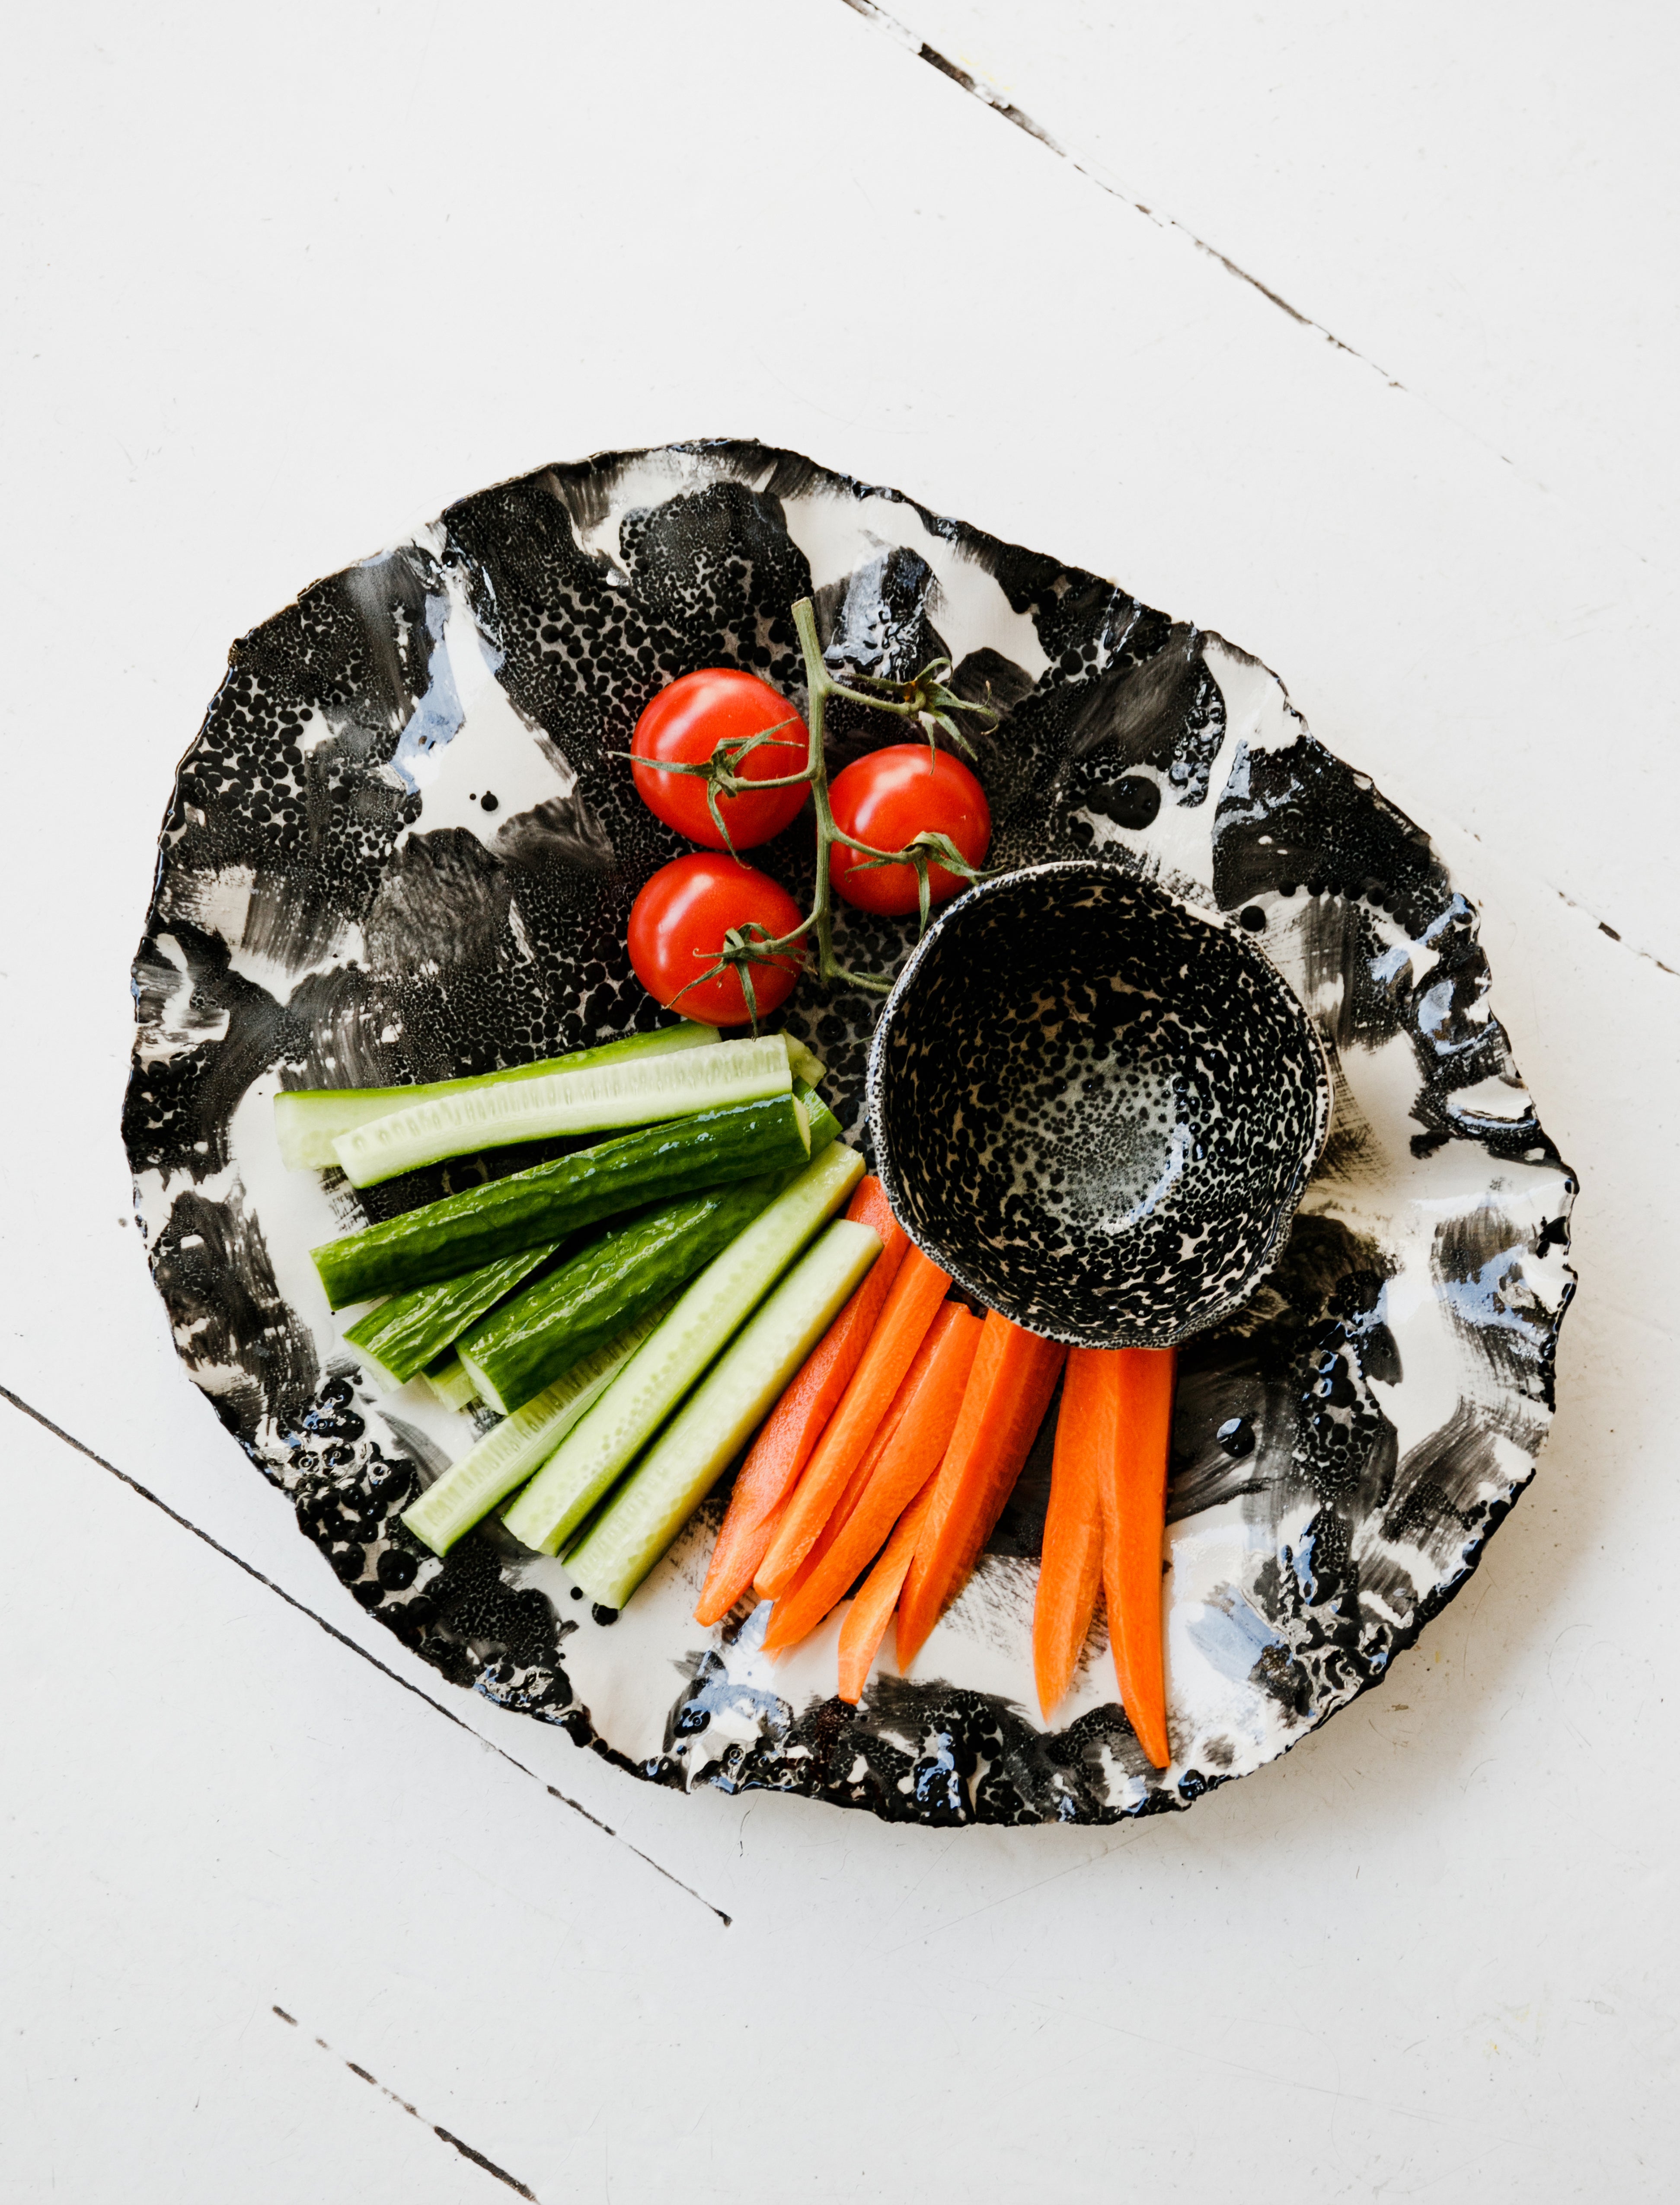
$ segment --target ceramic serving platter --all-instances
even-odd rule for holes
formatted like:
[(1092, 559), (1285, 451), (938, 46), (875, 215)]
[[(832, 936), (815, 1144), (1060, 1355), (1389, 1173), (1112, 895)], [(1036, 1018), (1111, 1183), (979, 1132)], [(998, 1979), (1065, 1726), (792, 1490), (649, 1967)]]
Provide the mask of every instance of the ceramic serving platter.
[[(1492, 1007), (1475, 918), (1419, 829), (1312, 738), (1276, 677), (1248, 654), (1097, 578), (780, 451), (720, 441), (557, 465), (462, 501), (413, 540), (323, 581), (243, 639), (178, 776), (134, 978), (139, 1029), (124, 1126), (148, 1252), (186, 1369), (353, 1598), (453, 1681), (553, 1725), (650, 1781), (774, 1788), (926, 1823), (1104, 1820), (1174, 1807), (1270, 1761), (1369, 1685), (1458, 1589), (1527, 1481), (1550, 1420), (1574, 1179), (1542, 1131)], [(270, 1106), (281, 1085), (421, 1081), (530, 1060), (661, 1022), (627, 970), (623, 930), (637, 889), (680, 847), (638, 801), (621, 758), (642, 705), (675, 674), (707, 664), (745, 664), (802, 698), (791, 605), (810, 593), (835, 669), (902, 676), (946, 654), (959, 690), (1000, 709), (979, 756), (1002, 867), (1094, 854), (1248, 929), (1316, 1022), (1335, 1072), (1332, 1132), (1279, 1259), (1244, 1307), (1182, 1350), (1172, 1469), (1167, 1635), (1172, 1766), (1149, 1770), (1119, 1704), (1100, 1624), (1052, 1729), (1031, 1693), (1030, 1620), (1050, 1457), (1048, 1426), (971, 1584), (902, 1679), (887, 1650), (857, 1711), (834, 1698), (836, 1622), (779, 1662), (759, 1651), (763, 1610), (703, 1631), (691, 1614), (722, 1505), (716, 1496), (620, 1615), (591, 1610), (564, 1572), (488, 1526), (438, 1563), (401, 1530), (401, 1508), (473, 1441), (475, 1423), (415, 1387), (377, 1398), (342, 1345), (307, 1256), (312, 1245), (461, 1180), (440, 1171), (358, 1197), (338, 1177), (282, 1168)], [(829, 1092), (860, 1144), (872, 1003), (804, 982), (787, 1019), (831, 1067)], [(886, 972), (908, 954), (911, 926), (849, 914), (844, 961)], [(756, 856), (798, 895), (810, 878), (810, 830), (800, 822)], [(836, 766), (884, 737), (841, 710), (833, 722)]]

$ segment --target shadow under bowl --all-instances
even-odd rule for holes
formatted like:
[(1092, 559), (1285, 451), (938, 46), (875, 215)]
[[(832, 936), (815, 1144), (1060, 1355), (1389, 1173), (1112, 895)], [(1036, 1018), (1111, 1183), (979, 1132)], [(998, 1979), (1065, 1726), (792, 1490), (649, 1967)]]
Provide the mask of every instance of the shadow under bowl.
[(1301, 1003), (1267, 960), (1239, 930), (1105, 863), (1074, 862), (1035, 866), (978, 886), (944, 910), (917, 946), (888, 998), (870, 1048), (869, 1103), (878, 1170), (893, 1209), (916, 1245), (979, 1300), (1024, 1328), (1072, 1345), (1102, 1348), (1173, 1346), (1240, 1307), (1278, 1253), (1328, 1131), (1332, 1089), (1324, 1049)]

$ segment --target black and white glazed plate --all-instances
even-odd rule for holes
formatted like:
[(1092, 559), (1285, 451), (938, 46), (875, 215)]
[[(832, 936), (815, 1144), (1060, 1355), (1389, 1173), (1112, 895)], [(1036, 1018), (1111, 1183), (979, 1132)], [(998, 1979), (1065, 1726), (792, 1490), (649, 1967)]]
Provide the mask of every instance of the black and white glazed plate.
[[(1531, 1472), (1551, 1417), (1574, 1179), (1542, 1131), (1492, 1008), (1475, 918), (1418, 829), (1312, 738), (1275, 677), (1250, 656), (1100, 579), (776, 449), (706, 442), (555, 467), (462, 501), (413, 541), (323, 581), (244, 639), (179, 774), (134, 979), (139, 1031), (124, 1128), (149, 1256), (187, 1370), (357, 1601), (452, 1680), (554, 1725), (651, 1781), (777, 1788), (927, 1823), (1107, 1820), (1176, 1806), (1271, 1760), (1371, 1684), (1462, 1584)], [(1334, 1126), (1281, 1257), (1245, 1307), (1183, 1350), (1171, 1485), (1168, 1660), (1173, 1766), (1150, 1771), (1118, 1705), (1099, 1633), (1051, 1732), (1036, 1717), (1029, 1637), (1049, 1459), (1047, 1431), (971, 1583), (903, 1680), (886, 1656), (856, 1713), (833, 1699), (836, 1623), (781, 1663), (758, 1651), (763, 1614), (706, 1631), (691, 1616), (722, 1502), (716, 1498), (619, 1618), (592, 1613), (555, 1562), (483, 1530), (440, 1565), (401, 1530), (399, 1512), (476, 1434), (417, 1387), (379, 1400), (339, 1340), (306, 1251), (377, 1206), (436, 1193), (438, 1174), (368, 1196), (279, 1163), (270, 1106), (280, 1085), (421, 1081), (551, 1055), (659, 1020), (627, 971), (623, 929), (636, 890), (680, 846), (638, 803), (619, 752), (653, 691), (689, 668), (742, 663), (802, 699), (790, 605), (810, 592), (835, 667), (899, 676), (948, 653), (959, 687), (1004, 710), (981, 756), (1001, 866), (1093, 853), (1248, 926), (1315, 1019), (1335, 1067)], [(788, 1019), (830, 1065), (837, 1104), (861, 1141), (870, 1005), (805, 982)], [(900, 924), (852, 914), (846, 961), (888, 970), (910, 947)], [(800, 822), (757, 855), (798, 894), (810, 870), (809, 829)], [(837, 763), (882, 739), (839, 716)]]

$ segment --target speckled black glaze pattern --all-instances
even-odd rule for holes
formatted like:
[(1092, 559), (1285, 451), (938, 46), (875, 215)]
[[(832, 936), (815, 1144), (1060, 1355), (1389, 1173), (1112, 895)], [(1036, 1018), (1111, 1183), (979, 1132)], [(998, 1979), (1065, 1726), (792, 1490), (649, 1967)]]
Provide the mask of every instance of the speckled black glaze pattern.
[[(1149, 609), (1118, 586), (779, 451), (719, 442), (557, 465), (462, 501), (416, 540), (320, 583), (243, 639), (178, 776), (134, 982), (139, 1031), (123, 1122), (149, 1257), (186, 1368), (356, 1600), (454, 1681), (549, 1723), (652, 1781), (781, 1788), (911, 1822), (1101, 1821), (1180, 1806), (1274, 1756), (1370, 1684), (1462, 1583), (1529, 1476), (1550, 1417), (1574, 1182), (1541, 1130), (1491, 1009), (1475, 917), (1417, 828), (1311, 738), (1273, 675), (1221, 639)], [(711, 663), (751, 665), (802, 701), (790, 605), (810, 591), (833, 663), (886, 675), (948, 652), (959, 689), (1002, 708), (979, 748), (1002, 868), (1087, 856), (1123, 883), (1150, 880), (1251, 936), (1311, 1016), (1333, 1069), (1334, 1125), (1275, 1263), (1243, 1305), (1182, 1348), (1172, 1471), (1167, 1643), (1173, 1767), (1149, 1771), (1114, 1698), (1100, 1626), (1053, 1732), (1034, 1713), (1029, 1631), (1051, 1437), (1046, 1429), (975, 1576), (905, 1681), (884, 1663), (855, 1713), (833, 1700), (833, 1629), (778, 1665), (761, 1653), (762, 1611), (704, 1632), (690, 1618), (722, 1500), (716, 1495), (619, 1618), (577, 1599), (563, 1570), (484, 1526), (440, 1564), (397, 1521), (410, 1496), (471, 1442), (473, 1423), (411, 1388), (376, 1399), (326, 1310), (306, 1251), (331, 1233), (465, 1182), (472, 1159), (356, 1196), (337, 1179), (280, 1168), (270, 1102), (279, 1085), (412, 1081), (527, 1060), (654, 1022), (621, 948), (632, 896), (679, 844), (638, 803), (619, 758), (643, 703), (676, 673)], [(862, 1140), (865, 1059), (877, 1003), (804, 984), (788, 1007)], [(900, 923), (846, 915), (846, 960), (892, 972), (911, 948)], [(798, 822), (759, 856), (796, 894), (810, 879), (810, 829)], [(836, 764), (891, 736), (842, 712), (833, 726)]]
[(987, 1306), (1069, 1346), (1173, 1346), (1231, 1313), (1249, 1294), (1280, 1245), (1328, 1129), (1331, 1084), (1322, 1047), (1300, 1001), (1244, 936), (1151, 883), (1092, 860), (1066, 860), (985, 882), (938, 917), (911, 956), (878, 1022), (869, 1062), (870, 1121), (876, 1165), (894, 1212), (923, 1250)]

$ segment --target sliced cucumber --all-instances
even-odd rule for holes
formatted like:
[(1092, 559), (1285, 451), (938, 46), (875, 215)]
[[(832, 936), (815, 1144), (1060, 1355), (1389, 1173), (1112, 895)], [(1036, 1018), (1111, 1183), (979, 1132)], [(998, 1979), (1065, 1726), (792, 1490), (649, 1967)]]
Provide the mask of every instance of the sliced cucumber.
[(521, 1141), (644, 1125), (790, 1092), (792, 1082), (787, 1049), (781, 1036), (770, 1036), (597, 1065), (528, 1079), (480, 1085), (376, 1119), (338, 1138), (334, 1146), (338, 1161), (353, 1186), (365, 1186), (450, 1156)]
[(543, 1470), (504, 1514), (508, 1530), (526, 1545), (553, 1554), (615, 1481), (816, 1231), (839, 1208), (864, 1172), (862, 1157), (836, 1143), (828, 1146), (692, 1281), (660, 1327)]
[(803, 1080), (812, 1088), (818, 1086), (826, 1076), (827, 1067), (804, 1043), (790, 1033), (783, 1032), (782, 1038), (787, 1049), (791, 1070), (795, 1079)]
[(290, 1168), (328, 1168), (336, 1166), (335, 1139), (366, 1123), (414, 1106), (462, 1093), (478, 1087), (541, 1078), (597, 1064), (627, 1061), (714, 1043), (720, 1038), (715, 1027), (686, 1021), (649, 1034), (634, 1035), (564, 1056), (480, 1075), (410, 1086), (287, 1090), (275, 1097), (276, 1129), (282, 1160)]
[(578, 1364), (519, 1412), (496, 1426), (404, 1513), (401, 1521), (439, 1556), (540, 1466), (658, 1323), (664, 1310), (656, 1307)]
[(481, 1399), (506, 1415), (519, 1408), (581, 1358), (702, 1270), (775, 1198), (779, 1180), (772, 1175), (707, 1192), (645, 1214), (603, 1237), (495, 1311), (460, 1339), (456, 1349)]
[(765, 1416), (880, 1251), (882, 1243), (870, 1227), (839, 1220), (831, 1225), (753, 1316), (620, 1486), (567, 1559), (567, 1572), (592, 1599), (607, 1608), (620, 1608), (671, 1545), (686, 1522)]
[(804, 1163), (809, 1155), (811, 1113), (784, 1095), (645, 1128), (411, 1210), (316, 1248), (312, 1256), (331, 1306), (339, 1307), (382, 1293), (397, 1293), (452, 1277), (637, 1207)]
[(478, 1398), (476, 1385), (452, 1349), (426, 1370), (424, 1375), (425, 1382), (437, 1399), (447, 1407), (459, 1411), (467, 1409)]
[(840, 1136), (841, 1129), (839, 1120), (824, 1099), (801, 1079), (796, 1079), (794, 1093), (807, 1121), (809, 1138), (810, 1156), (814, 1158)]
[(365, 1372), (382, 1392), (401, 1387), (439, 1356), (561, 1245), (556, 1242), (526, 1249), (461, 1275), (389, 1299), (345, 1330), (343, 1338), (359, 1351)]

